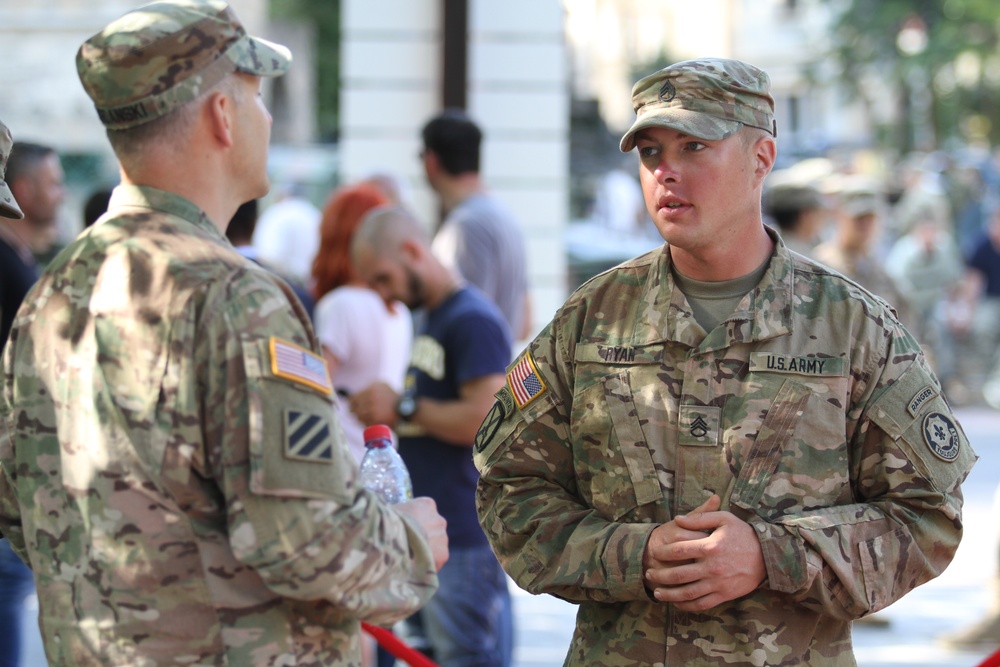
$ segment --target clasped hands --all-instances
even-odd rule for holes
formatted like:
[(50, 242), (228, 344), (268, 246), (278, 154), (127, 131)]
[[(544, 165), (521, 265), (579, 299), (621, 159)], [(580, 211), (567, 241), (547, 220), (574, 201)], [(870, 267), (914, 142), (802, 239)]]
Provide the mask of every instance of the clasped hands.
[(752, 526), (729, 512), (718, 510), (722, 502), (717, 494), (686, 515), (680, 515), (654, 529), (643, 552), (643, 582), (657, 601), (673, 603), (680, 610), (694, 612), (707, 610), (724, 602), (744, 596), (757, 588), (767, 575), (759, 540)]

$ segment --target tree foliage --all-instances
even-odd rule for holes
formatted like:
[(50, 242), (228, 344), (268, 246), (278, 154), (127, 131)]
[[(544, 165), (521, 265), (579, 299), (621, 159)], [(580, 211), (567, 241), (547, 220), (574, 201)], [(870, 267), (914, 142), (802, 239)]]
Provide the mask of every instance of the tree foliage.
[(315, 31), (315, 48), (317, 121), (319, 137), (324, 141), (336, 141), (339, 125), (340, 56), (340, 16), (341, 4), (340, 0), (270, 0), (270, 11), (273, 18), (304, 21), (313, 26)]
[[(897, 135), (886, 140), (901, 142), (898, 148), (905, 151), (919, 144), (917, 126), (923, 122), (933, 129), (929, 148), (977, 139), (1000, 140), (1000, 119), (993, 120), (1000, 91), (1000, 3), (994, 0), (828, 0), (837, 10), (833, 35), (833, 57), (847, 86), (863, 99), (871, 103), (876, 87), (895, 86), (901, 114)], [(930, 98), (926, 110), (914, 106), (913, 99)], [(911, 39), (899, 38), (903, 30)]]

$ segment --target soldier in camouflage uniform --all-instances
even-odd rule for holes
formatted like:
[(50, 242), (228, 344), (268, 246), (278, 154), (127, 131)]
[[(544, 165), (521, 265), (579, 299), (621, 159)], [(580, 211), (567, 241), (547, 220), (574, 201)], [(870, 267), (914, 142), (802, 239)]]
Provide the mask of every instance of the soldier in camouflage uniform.
[(766, 73), (739, 61), (713, 59), (681, 62), (640, 80), (632, 90), (637, 119), (620, 144), (625, 153), (637, 146), (646, 205), (666, 245), (591, 279), (574, 293), (507, 371), (508, 381), (477, 435), (474, 458), (481, 473), (477, 503), (481, 523), (506, 570), (526, 591), (552, 594), (580, 605), (577, 626), (565, 664), (592, 667), (650, 665), (853, 665), (851, 621), (883, 608), (943, 571), (962, 537), (960, 484), (976, 459), (918, 346), (882, 300), (824, 267), (791, 252), (761, 223), (760, 188), (776, 157), (772, 98)]
[(0, 529), (35, 573), (46, 653), (51, 665), (359, 665), (359, 619), (388, 624), (409, 615), (433, 595), (447, 551), (443, 520), (426, 497), (390, 509), (356, 483), (356, 468), (335, 418), (329, 375), (307, 317), (287, 285), (236, 253), (221, 231), (239, 205), (267, 192), (266, 159), (271, 120), (259, 94), (262, 77), (283, 75), (291, 62), (287, 48), (248, 36), (229, 7), (217, 0), (173, 0), (133, 10), (84, 43), (76, 57), (80, 76), (103, 121), (122, 168), (122, 184), (112, 195), (109, 211), (56, 258), (19, 311), (4, 360), (0, 412)]
[[(13, 139), (7, 126), (0, 120), (0, 353), (2, 353), (13, 317), (26, 293), (38, 278), (36, 263), (27, 244), (11, 223), (24, 220), (25, 216), (8, 183), (7, 162), (13, 147)], [(34, 594), (34, 583), (31, 571), (14, 553), (8, 541), (0, 536), (0, 638), (0, 667), (17, 667), (21, 664), (24, 627), (29, 615), (26, 604), (27, 599)], [(38, 637), (36, 628), (32, 640)]]

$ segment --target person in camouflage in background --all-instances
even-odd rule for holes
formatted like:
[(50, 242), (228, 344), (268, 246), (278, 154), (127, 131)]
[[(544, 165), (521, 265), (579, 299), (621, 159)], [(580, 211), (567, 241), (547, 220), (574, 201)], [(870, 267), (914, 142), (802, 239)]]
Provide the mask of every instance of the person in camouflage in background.
[(708, 59), (677, 63), (639, 81), (632, 90), (637, 119), (620, 143), (624, 153), (638, 146), (641, 182), (650, 215), (667, 244), (595, 277), (579, 288), (507, 370), (508, 381), (476, 436), (475, 460), (481, 475), (476, 498), (480, 521), (507, 572), (530, 593), (548, 593), (581, 605), (565, 665), (595, 667), (647, 665), (854, 665), (850, 621), (879, 610), (940, 573), (950, 561), (962, 536), (960, 484), (977, 459), (916, 342), (900, 325), (886, 303), (833, 271), (789, 251), (761, 222), (761, 187), (775, 160), (773, 105), (767, 74), (740, 61)]
[(48, 267), (16, 318), (4, 361), (0, 411), (0, 530), (35, 573), (46, 654), (51, 665), (359, 665), (359, 619), (389, 624), (417, 610), (437, 589), (437, 570), (447, 558), (446, 526), (429, 498), (389, 508), (356, 483), (356, 468), (334, 414), (329, 376), (308, 318), (287, 285), (239, 255), (222, 234), (238, 205), (267, 192), (266, 160), (271, 121), (260, 94), (261, 78), (282, 75), (291, 63), (287, 48), (248, 36), (228, 6), (216, 0), (176, 0), (148, 5), (127, 14), (84, 43), (76, 57), (80, 77), (104, 124), (121, 167), (122, 185), (114, 190), (107, 214), (78, 237)]
[[(38, 278), (37, 266), (29, 248), (12, 224), (24, 220), (25, 215), (8, 182), (8, 160), (14, 144), (10, 129), (0, 120), (0, 355), (5, 345), (7, 335), (14, 316), (26, 293)], [(26, 600), (35, 594), (32, 572), (14, 553), (8, 541), (0, 535), (0, 637), (4, 638), (0, 646), (0, 667), (19, 667), (22, 659), (26, 620), (30, 617)]]

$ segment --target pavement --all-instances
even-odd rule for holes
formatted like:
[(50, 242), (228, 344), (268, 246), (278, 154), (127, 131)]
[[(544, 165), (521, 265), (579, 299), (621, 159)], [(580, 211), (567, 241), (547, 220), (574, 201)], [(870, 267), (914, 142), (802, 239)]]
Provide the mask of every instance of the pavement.
[[(998, 513), (993, 510), (995, 492), (1000, 481), (1000, 412), (984, 407), (974, 406), (956, 409), (956, 414), (980, 458), (963, 487), (965, 497), (964, 516), (966, 528), (965, 535), (954, 560), (941, 576), (917, 589), (879, 614), (889, 624), (883, 627), (856, 625), (853, 636), (858, 667), (977, 667), (988, 653), (955, 651), (939, 643), (942, 636), (978, 621), (989, 610), (997, 564)], [(573, 632), (576, 606), (549, 596), (532, 596), (511, 583), (516, 627), (516, 642), (513, 667), (558, 667), (562, 665)], [(40, 642), (29, 630), (21, 667), (44, 667), (45, 661)]]
[[(858, 667), (976, 667), (990, 651), (970, 652), (951, 650), (940, 642), (941, 637), (980, 620), (990, 607), (990, 599), (998, 566), (997, 555), (998, 514), (992, 509), (1000, 474), (1000, 412), (979, 406), (956, 409), (956, 414), (980, 459), (963, 486), (965, 534), (953, 562), (938, 578), (923, 585), (877, 615), (889, 623), (884, 627), (856, 624), (852, 635)], [(511, 583), (514, 599), (516, 642), (513, 667), (561, 667), (573, 632), (576, 606), (549, 596), (532, 596)]]

